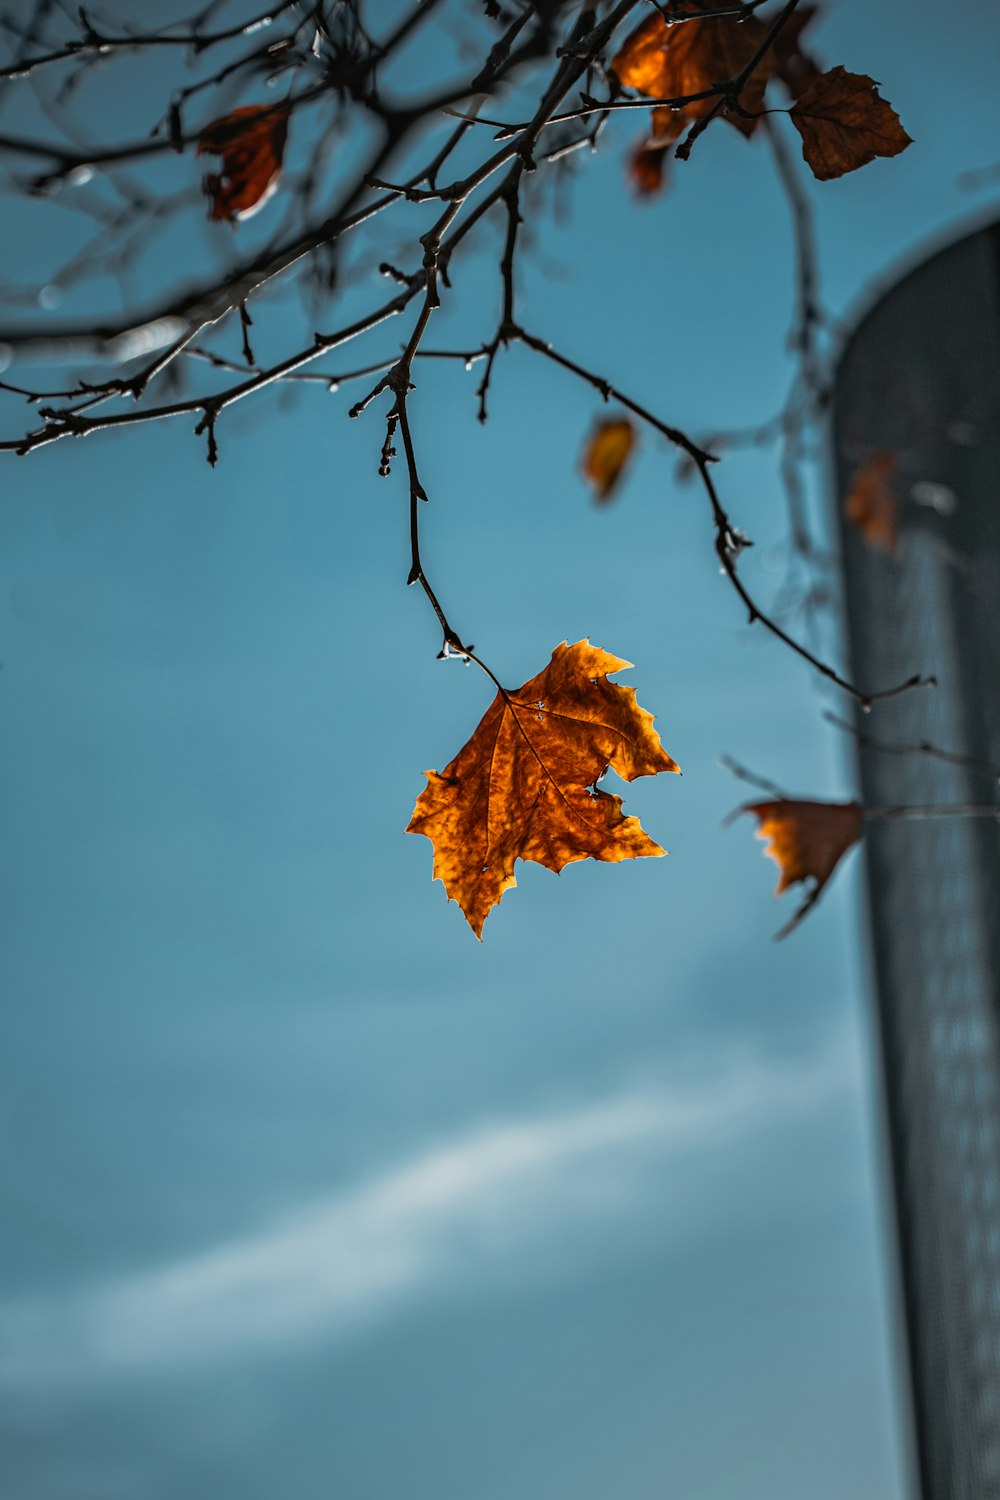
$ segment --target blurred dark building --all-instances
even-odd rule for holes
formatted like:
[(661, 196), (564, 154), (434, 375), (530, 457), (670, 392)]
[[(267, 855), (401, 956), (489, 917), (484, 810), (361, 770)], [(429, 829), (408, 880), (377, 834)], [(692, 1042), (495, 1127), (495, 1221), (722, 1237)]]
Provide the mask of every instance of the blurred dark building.
[[(1000, 826), (991, 819), (931, 819), (870, 824), (864, 842), (904, 1313), (912, 1382), (916, 1463), (925, 1500), (1000, 1500)], [(841, 359), (835, 387), (834, 434), (845, 594), (853, 677), (864, 689), (884, 688), (919, 671), (936, 674), (939, 684), (884, 701), (858, 720), (859, 731), (899, 747), (933, 744), (980, 762), (1000, 765), (1000, 223), (969, 235), (927, 260), (886, 291), (858, 325)], [(865, 806), (998, 802), (997, 781), (978, 769), (929, 757), (859, 748), (860, 778)], [(898, 538), (893, 552), (863, 539), (842, 508), (860, 472), (871, 503), (884, 502), (887, 484), (898, 506)]]

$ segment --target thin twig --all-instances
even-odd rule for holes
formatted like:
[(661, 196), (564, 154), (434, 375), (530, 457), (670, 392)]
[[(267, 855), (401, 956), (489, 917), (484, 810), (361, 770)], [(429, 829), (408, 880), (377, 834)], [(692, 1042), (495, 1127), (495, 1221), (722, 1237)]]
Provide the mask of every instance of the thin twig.
[(695, 142), (724, 107), (738, 107), (741, 94), (755, 68), (767, 52), (799, 3), (799, 0), (787, 0), (787, 4), (771, 25), (766, 35), (745, 66), (722, 92), (707, 112), (696, 120), (685, 138), (675, 149), (675, 157), (681, 160), (687, 160)]
[(790, 635), (756, 603), (739, 576), (736, 559), (748, 544), (747, 538), (733, 525), (721, 503), (710, 469), (715, 460), (682, 432), (661, 420), (614, 385), (559, 353), (542, 340), (518, 328), (510, 334), (595, 387), (606, 401), (612, 399), (623, 405), (681, 449), (694, 463), (711, 506), (715, 529), (715, 549), (722, 569), (747, 610), (750, 624), (757, 622), (821, 674), (855, 699), (866, 709), (876, 701), (922, 686), (936, 685), (934, 677), (917, 674), (889, 688), (875, 691), (864, 691), (848, 680)]
[(883, 820), (901, 820), (952, 817), (987, 818), (1000, 822), (1000, 805), (966, 804), (939, 804), (887, 806), (862, 809), (865, 822)]
[[(717, 764), (737, 779), (767, 793), (778, 801), (792, 800), (790, 794), (775, 783), (757, 774), (727, 755), (721, 755), (717, 757)], [(744, 810), (738, 807), (734, 812), (728, 815), (722, 826), (726, 826)]]
[(985, 777), (1000, 785), (1000, 767), (979, 760), (961, 753), (943, 749), (926, 740), (910, 744), (884, 741), (871, 736), (829, 711), (825, 711), (823, 717), (837, 728), (851, 735), (862, 749), (888, 755), (905, 757), (920, 756), (930, 758)]

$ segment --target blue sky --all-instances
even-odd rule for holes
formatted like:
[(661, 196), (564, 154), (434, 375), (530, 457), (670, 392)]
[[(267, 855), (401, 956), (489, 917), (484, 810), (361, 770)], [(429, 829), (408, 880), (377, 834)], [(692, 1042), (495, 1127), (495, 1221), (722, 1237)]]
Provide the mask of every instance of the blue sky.
[[(431, 875), (430, 844), (402, 834), (427, 769), (447, 763), (489, 705), (489, 684), (474, 668), (437, 660), (438, 626), (407, 577), (405, 480), (376, 477), (381, 410), (347, 421), (356, 388), (239, 408), (221, 422), (216, 472), (183, 421), (6, 459), (0, 525), (2, 1046), (0, 1416), (5, 1470), (18, 1500), (317, 1497), (559, 1500), (901, 1498), (904, 1474), (856, 856), (790, 942), (770, 942), (783, 917), (749, 822), (720, 827), (744, 791), (716, 763), (728, 751), (800, 793), (847, 795), (851, 767), (820, 718), (830, 699), (800, 661), (750, 630), (718, 570), (704, 500), (650, 433), (614, 506), (595, 508), (578, 475), (579, 452), (600, 406), (595, 393), (516, 348), (498, 362), (486, 428), (475, 422), (476, 372), (422, 365), (411, 406), (425, 486), (424, 562), (455, 626), (511, 685), (535, 674), (558, 642), (586, 637), (637, 664), (627, 675), (685, 774), (618, 788), (670, 859), (519, 872), (479, 945)], [(518, 285), (524, 324), (696, 435), (765, 418), (780, 405), (792, 368), (784, 345), (795, 293), (788, 215), (763, 146), (713, 126), (656, 204), (634, 205), (622, 174), (637, 121), (618, 123), (577, 171), (565, 222), (539, 224)], [(994, 162), (1000, 24), (983, 0), (951, 6), (943, 70), (940, 6), (841, 1), (815, 29), (820, 56), (878, 78), (916, 143), (900, 158), (814, 189), (825, 303), (842, 318), (905, 259), (990, 209), (957, 175)], [(727, 456), (718, 478), (733, 519), (756, 540), (745, 573), (767, 597), (784, 578), (785, 511), (773, 451)], [(499, 225), (460, 263), (433, 344), (478, 343), (496, 323)], [(74, 217), (43, 203), (3, 247), (15, 277), (59, 266)], [(218, 249), (198, 207), (146, 266), (147, 290), (187, 280)], [(156, 71), (128, 86), (125, 67), (98, 76), (127, 133), (149, 128)], [(346, 305), (377, 293), (375, 240), (359, 241)], [(398, 347), (396, 326), (323, 366), (347, 369)], [(259, 329), (268, 353), (287, 348), (280, 301)], [(4, 129), (37, 129), (31, 108), (6, 99)], [(279, 199), (236, 234), (267, 237)], [(813, 508), (824, 514), (823, 465), (816, 465)], [(185, 158), (166, 164), (176, 183), (197, 169)]]

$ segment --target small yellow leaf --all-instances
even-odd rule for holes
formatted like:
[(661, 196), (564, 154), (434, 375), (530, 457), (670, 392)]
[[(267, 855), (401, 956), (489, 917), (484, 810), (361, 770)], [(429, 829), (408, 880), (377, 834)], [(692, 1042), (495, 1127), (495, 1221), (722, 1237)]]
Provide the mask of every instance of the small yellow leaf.
[(592, 433), (585, 450), (582, 467), (584, 475), (593, 488), (598, 502), (606, 502), (611, 498), (619, 483), (632, 453), (636, 439), (634, 425), (626, 418), (612, 418), (600, 422)]

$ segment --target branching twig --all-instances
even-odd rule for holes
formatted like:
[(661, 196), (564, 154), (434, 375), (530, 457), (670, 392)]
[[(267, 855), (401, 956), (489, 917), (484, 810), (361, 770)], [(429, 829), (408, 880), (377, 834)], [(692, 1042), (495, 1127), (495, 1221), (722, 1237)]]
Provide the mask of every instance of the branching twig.
[(675, 157), (681, 160), (687, 160), (695, 142), (716, 116), (725, 108), (738, 108), (741, 94), (754, 70), (767, 52), (799, 3), (799, 0), (787, 0), (786, 4), (775, 19), (761, 43), (741, 71), (721, 92), (709, 110), (695, 121), (685, 138), (675, 149)]
[[(188, 415), (207, 442), (209, 463), (217, 460), (216, 426), (231, 405), (285, 381), (304, 381), (332, 388), (342, 380), (377, 374), (376, 384), (349, 411), (355, 418), (386, 391), (390, 395), (379, 472), (389, 474), (398, 433), (405, 453), (410, 498), (411, 582), (419, 582), (442, 627), (445, 651), (474, 659), (449, 622), (423, 571), (419, 548), (419, 506), (427, 499), (418, 477), (410, 404), (417, 359), (462, 357), (486, 362), (476, 396), (482, 421), (499, 350), (516, 341), (615, 400), (680, 450), (697, 473), (711, 508), (717, 560), (750, 617), (863, 706), (930, 680), (917, 676), (879, 693), (860, 690), (793, 637), (755, 602), (739, 575), (738, 558), (749, 541), (730, 521), (713, 477), (713, 453), (625, 393), (519, 325), (514, 308), (522, 177), (535, 169), (539, 139), (553, 126), (594, 119), (586, 133), (560, 141), (538, 160), (551, 161), (592, 141), (612, 113), (664, 104), (709, 103), (676, 153), (686, 158), (698, 136), (724, 107), (739, 108), (741, 91), (798, 4), (788, 0), (737, 77), (675, 100), (620, 100), (613, 79), (604, 102), (583, 93), (581, 108), (565, 108), (574, 90), (607, 76), (605, 50), (639, 0), (620, 0), (606, 11), (585, 0), (554, 47), (556, 9), (525, 6), (514, 15), (469, 84), (458, 83), (416, 101), (387, 103), (379, 94), (378, 71), (433, 10), (439, 0), (417, 0), (381, 43), (373, 41), (352, 4), (343, 11), (346, 41), (337, 41), (330, 23), (317, 21), (315, 46), (299, 49), (300, 15), (284, 37), (242, 53), (174, 99), (168, 130), (152, 140), (91, 150), (5, 136), (0, 146), (56, 163), (51, 178), (65, 178), (79, 166), (105, 166), (197, 143), (180, 129), (178, 98), (279, 56), (306, 73), (288, 101), (296, 110), (330, 95), (363, 108), (374, 122), (376, 138), (363, 162), (341, 183), (336, 204), (319, 220), (269, 245), (227, 275), (113, 327), (56, 330), (28, 327), (0, 331), (0, 340), (12, 356), (61, 353), (67, 357), (146, 361), (128, 376), (91, 381), (57, 393), (32, 392), (18, 383), (5, 388), (32, 401), (63, 400), (65, 405), (39, 407), (40, 427), (0, 444), (0, 450), (25, 454), (65, 438)], [(399, 284), (394, 297), (272, 364), (258, 369), (249, 339), (249, 300), (390, 208), (403, 211), (408, 203), (441, 205), (436, 222), (420, 236), (421, 264), (409, 270), (382, 266)], [(448, 287), (450, 259), (478, 224), (500, 203), (506, 211), (506, 232), (500, 262), (501, 308), (493, 337), (467, 356), (421, 348), (432, 317)], [(28, 73), (77, 59), (157, 45), (184, 46), (193, 57), (252, 33), (250, 22), (209, 30), (210, 6), (201, 17), (157, 35), (98, 32), (84, 15), (81, 34), (21, 60)], [(790, 199), (797, 233), (800, 307), (796, 333), (807, 391), (814, 394), (813, 333), (817, 318), (813, 253), (805, 205), (779, 144), (773, 143), (779, 171)], [(416, 303), (418, 312), (399, 356), (369, 362), (341, 377), (308, 368), (318, 357), (376, 329)], [(555, 62), (530, 119), (516, 126), (480, 119), (480, 104), (523, 64), (554, 52)], [(150, 402), (148, 389), (183, 356), (240, 377), (226, 388), (171, 401)], [(428, 123), (451, 110), (460, 121), (422, 168), (397, 184), (390, 177)], [(438, 175), (479, 122), (499, 129), (499, 147), (447, 184)], [(752, 14), (763, 0), (706, 11), (691, 3), (660, 5), (664, 18), (684, 24)], [(240, 317), (243, 365), (204, 347), (205, 333), (232, 315)], [(299, 7), (277, 1), (253, 23), (258, 29)], [(137, 403), (129, 410), (108, 409), (126, 396)], [(795, 537), (805, 536), (804, 522), (792, 520)]]
[(747, 538), (734, 526), (722, 505), (709, 467), (716, 461), (682, 432), (666, 423), (612, 384), (552, 349), (548, 344), (518, 328), (511, 335), (594, 386), (606, 401), (613, 398), (680, 448), (694, 464), (710, 503), (715, 527), (715, 549), (722, 569), (747, 610), (750, 624), (757, 622), (820, 673), (868, 709), (874, 702), (922, 686), (935, 684), (934, 677), (917, 674), (890, 688), (864, 692), (791, 636), (755, 602), (738, 574), (737, 559), (748, 544)]
[[(728, 755), (717, 756), (718, 765), (737, 779), (753, 786), (779, 801), (792, 800), (790, 794), (775, 783), (755, 773)], [(743, 808), (737, 808), (723, 821), (725, 827), (741, 814)]]
[(159, 32), (118, 35), (97, 31), (84, 10), (80, 11), (81, 33), (79, 37), (54, 50), (35, 56), (22, 55), (12, 64), (0, 68), (0, 80), (20, 81), (30, 77), (39, 70), (67, 62), (76, 62), (88, 56), (108, 57), (115, 53), (161, 48), (179, 48), (197, 55), (225, 42), (248, 35), (270, 25), (284, 13), (294, 8), (299, 0), (277, 0), (274, 4), (250, 19), (213, 33), (205, 33), (192, 26), (185, 30), (175, 31), (169, 27)]
[(886, 755), (907, 757), (922, 756), (986, 777), (996, 784), (1000, 784), (1000, 767), (957, 752), (949, 751), (924, 740), (910, 744), (884, 741), (862, 732), (855, 726), (826, 710), (823, 717), (831, 724), (849, 734), (855, 739), (860, 748)]

